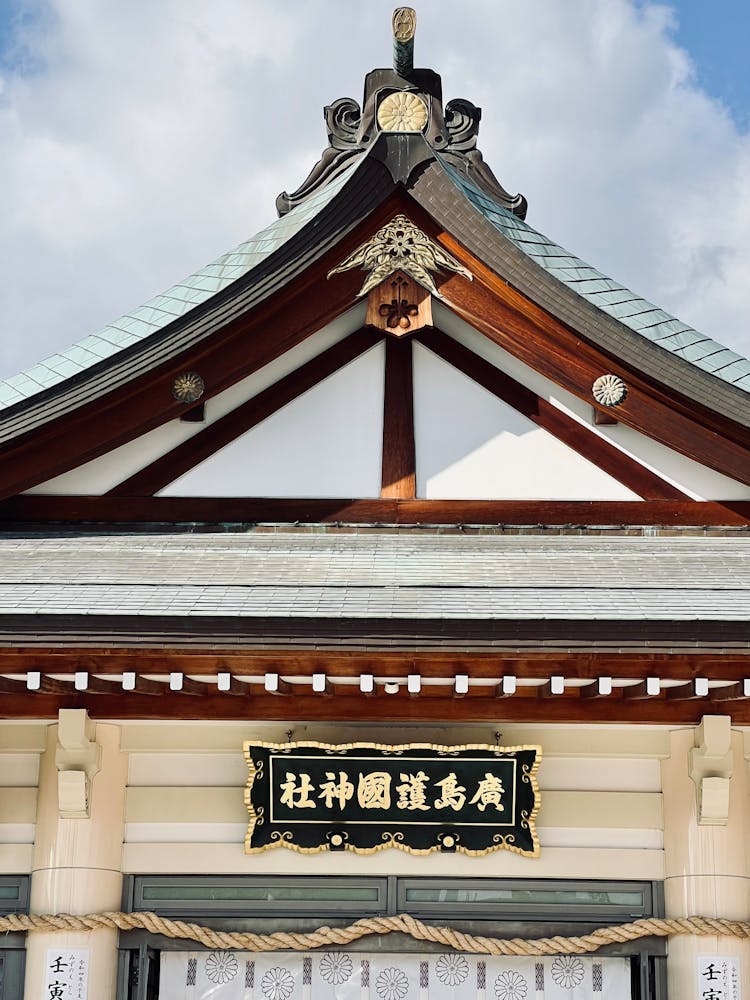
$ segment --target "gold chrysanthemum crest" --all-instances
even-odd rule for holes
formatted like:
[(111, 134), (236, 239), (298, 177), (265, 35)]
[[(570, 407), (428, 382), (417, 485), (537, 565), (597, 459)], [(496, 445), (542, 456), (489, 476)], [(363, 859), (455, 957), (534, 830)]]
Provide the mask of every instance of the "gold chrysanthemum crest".
[(191, 372), (184, 372), (174, 378), (172, 385), (172, 394), (174, 398), (180, 402), (187, 403), (195, 402), (202, 397), (205, 390), (204, 382), (202, 378), (198, 373), (190, 371)]
[(433, 241), (404, 214), (400, 214), (384, 226), (340, 264), (329, 272), (327, 277), (359, 267), (369, 273), (358, 295), (363, 296), (397, 271), (403, 271), (432, 294), (439, 295), (431, 274), (441, 269), (460, 274), (472, 281), (472, 275), (462, 264)]
[(381, 130), (388, 132), (420, 132), (424, 130), (428, 120), (428, 110), (425, 101), (415, 93), (399, 91), (390, 94), (383, 100), (378, 109), (377, 119)]
[(595, 399), (599, 404), (608, 407), (614, 407), (620, 405), (625, 399), (627, 395), (627, 387), (624, 381), (619, 377), (613, 374), (606, 374), (597, 378), (592, 385), (592, 392)]

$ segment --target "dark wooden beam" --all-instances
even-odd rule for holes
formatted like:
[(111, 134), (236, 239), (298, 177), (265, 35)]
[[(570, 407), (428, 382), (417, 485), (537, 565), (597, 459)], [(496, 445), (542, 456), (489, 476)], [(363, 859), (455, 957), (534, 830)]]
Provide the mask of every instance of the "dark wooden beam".
[(21, 680), (0, 676), (0, 694), (7, 695), (23, 695), (27, 690), (26, 682)]
[(587, 342), (584, 331), (573, 331), (515, 289), (473, 256), (448, 232), (438, 232), (434, 236), (473, 273), (475, 281), (467, 282), (462, 276), (450, 276), (440, 284), (441, 297), (451, 309), (499, 346), (589, 404), (593, 403), (591, 388), (596, 378), (605, 373), (621, 376), (628, 388), (627, 398), (616, 410), (617, 420), (704, 465), (745, 484), (750, 484), (750, 431), (725, 416), (700, 409), (693, 401), (681, 398), (678, 392), (650, 381), (640, 372), (627, 368), (615, 357), (609, 357), (599, 348)]
[(151, 496), (156, 493), (279, 410), (364, 353), (383, 337), (367, 328), (352, 334), (254, 396), (183, 443), (110, 490), (107, 496)]
[[(349, 723), (354, 720), (384, 724), (448, 724), (479, 723), (496, 726), (499, 722), (568, 723), (572, 724), (605, 723), (636, 723), (670, 725), (696, 725), (705, 713), (726, 714), (727, 701), (715, 702), (710, 698), (669, 700), (659, 697), (636, 700), (624, 698), (586, 699), (565, 696), (541, 699), (519, 695), (498, 700), (493, 691), (455, 700), (449, 687), (447, 696), (412, 697), (404, 690), (392, 696), (370, 697), (359, 694), (339, 694), (331, 699), (312, 694), (296, 694), (283, 698), (262, 693), (248, 698), (238, 698), (210, 692), (201, 698), (187, 697), (175, 692), (156, 698), (143, 695), (100, 695), (73, 691), (65, 696), (39, 693), (5, 694), (0, 700), (0, 718), (55, 718), (60, 708), (85, 708), (93, 718), (201, 720), (294, 721)], [(731, 713), (733, 725), (750, 725), (750, 698), (732, 702)]]
[(413, 360), (411, 339), (400, 340), (389, 337), (386, 341), (381, 497), (388, 498), (409, 499), (416, 497), (416, 464), (413, 399)]
[(750, 501), (535, 501), (433, 500), (381, 498), (363, 500), (349, 499), (200, 498), (155, 497), (133, 498), (118, 497), (21, 495), (0, 502), (0, 522), (15, 527), (40, 523), (80, 525), (104, 522), (115, 524), (160, 523), (311, 523), (467, 525), (517, 525), (585, 527), (593, 524), (616, 527), (633, 526), (750, 527)]
[[(750, 648), (729, 650), (719, 656), (714, 652), (657, 652), (645, 649), (641, 652), (589, 652), (548, 649), (543, 651), (495, 649), (491, 652), (386, 649), (380, 651), (338, 650), (323, 651), (303, 648), (247, 649), (247, 641), (239, 638), (240, 647), (217, 650), (185, 646), (176, 641), (170, 649), (142, 647), (79, 647), (63, 642), (57, 647), (0, 646), (0, 674), (24, 675), (31, 671), (71, 676), (76, 672), (79, 657), (87, 660), (91, 673), (115, 675), (135, 673), (136, 692), (146, 693), (148, 684), (159, 694), (168, 689), (169, 673), (180, 672), (194, 676), (228, 674), (241, 694), (248, 685), (239, 678), (270, 673), (311, 678), (315, 674), (326, 674), (328, 680), (373, 675), (394, 679), (412, 674), (421, 678), (453, 680), (458, 672), (476, 680), (503, 677), (545, 680), (554, 675), (594, 681), (580, 692), (598, 688), (598, 678), (642, 679), (651, 676), (687, 682), (701, 677), (741, 683), (750, 673)], [(143, 675), (162, 676), (163, 680), (148, 681)], [(106, 682), (122, 690), (121, 681)], [(721, 689), (712, 689), (712, 696), (719, 697)]]
[(439, 330), (434, 330), (416, 335), (419, 342), (442, 359), (585, 458), (642, 498), (650, 500), (688, 500), (687, 495), (583, 425), (514, 379)]

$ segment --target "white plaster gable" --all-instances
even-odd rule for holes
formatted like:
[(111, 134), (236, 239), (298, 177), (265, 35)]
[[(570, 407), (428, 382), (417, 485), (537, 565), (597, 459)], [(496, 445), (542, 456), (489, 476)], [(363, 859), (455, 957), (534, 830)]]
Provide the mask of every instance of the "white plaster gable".
[(477, 499), (638, 500), (638, 496), (557, 439), (419, 344), (414, 345), (415, 428), (418, 495), (430, 499)]
[(234, 497), (240, 496), (303, 497), (376, 497), (380, 495), (385, 349), (381, 342), (210, 457), (160, 492), (162, 496)]

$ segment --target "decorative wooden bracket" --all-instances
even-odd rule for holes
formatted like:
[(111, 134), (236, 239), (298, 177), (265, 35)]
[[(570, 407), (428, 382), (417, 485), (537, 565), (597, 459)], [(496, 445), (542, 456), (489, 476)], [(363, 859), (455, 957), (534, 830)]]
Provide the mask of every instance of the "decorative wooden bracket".
[(722, 715), (705, 715), (695, 732), (695, 747), (690, 751), (689, 760), (690, 776), (696, 785), (699, 825), (725, 826), (728, 822), (729, 810), (729, 787), (733, 769), (731, 745), (731, 717)]
[(400, 337), (411, 334), (427, 326), (432, 326), (431, 294), (402, 270), (398, 270), (369, 291), (366, 324), (395, 336)]
[(88, 818), (90, 814), (90, 800), (91, 782), (101, 766), (101, 748), (95, 741), (96, 725), (89, 717), (85, 709), (60, 709), (58, 719), (58, 739), (55, 760), (58, 771), (58, 802), (60, 817), (65, 818)]

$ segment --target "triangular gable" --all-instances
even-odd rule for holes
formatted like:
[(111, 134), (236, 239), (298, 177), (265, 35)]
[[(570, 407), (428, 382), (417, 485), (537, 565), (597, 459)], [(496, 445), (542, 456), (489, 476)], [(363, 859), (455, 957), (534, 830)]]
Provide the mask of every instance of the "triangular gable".
[[(268, 478), (268, 511), (276, 498), (330, 500), (327, 517), (367, 499), (362, 518), (384, 519), (390, 509), (376, 501), (423, 502), (412, 517), (424, 518), (433, 480), (443, 477), (441, 502), (476, 496), (484, 508), (440, 508), (447, 521), (472, 516), (497, 522), (509, 513), (502, 501), (527, 502), (530, 521), (568, 516), (570, 509), (534, 508), (535, 501), (641, 504), (638, 517), (696, 523), (744, 523), (750, 488), (750, 363), (708, 340), (570, 254), (525, 223), (525, 199), (505, 192), (475, 149), (480, 111), (464, 100), (443, 105), (439, 76), (416, 70), (406, 89), (424, 89), (426, 123), (389, 132), (378, 116), (379, 102), (405, 86), (399, 75), (381, 69), (368, 76), (364, 108), (346, 100), (327, 108), (330, 148), (297, 193), (280, 196), (280, 220), (263, 233), (89, 341), (77, 347), (75, 374), (56, 360), (0, 389), (0, 517), (93, 517), (107, 519), (227, 519), (221, 504), (189, 506), (202, 495), (197, 468), (218, 470), (224, 449), (248, 449), (248, 461), (261, 465), (263, 448), (273, 453), (315, 436), (345, 463), (347, 444), (325, 419), (319, 427), (298, 397), (308, 393), (325, 408), (338, 375), (379, 338), (386, 344), (382, 416), (366, 420), (369, 453), (382, 436), (380, 496), (372, 497), (374, 457), (356, 454), (371, 470), (365, 478), (328, 477), (353, 494), (342, 508), (322, 487), (283, 486), (283, 476)], [(515, 492), (484, 470), (482, 485), (471, 486), (484, 462), (467, 436), (448, 487), (435, 420), (421, 412), (422, 403), (446, 420), (451, 406), (415, 372), (419, 390), (414, 398), (414, 351), (424, 369), (426, 350), (431, 380), (450, 382), (449, 395), (465, 395), (462, 408), (475, 408), (494, 462), (563, 465), (542, 496), (537, 475), (518, 475)], [(214, 403), (350, 314), (369, 295), (366, 326), (354, 329), (274, 382), (220, 413)], [(478, 335), (588, 409), (589, 422), (518, 379), (504, 365), (441, 328), (440, 317), (457, 317)], [(261, 476), (213, 485), (216, 497), (232, 497), (249, 516), (259, 508), (240, 503), (263, 489)], [(102, 463), (108, 466), (107, 488), (75, 493), (77, 483), (94, 483)], [(403, 218), (414, 247), (405, 254), (393, 232)], [(530, 446), (509, 451), (513, 425)], [(404, 280), (391, 304), (389, 279), (398, 272)], [(625, 516), (625, 507), (596, 511), (606, 518)], [(362, 401), (377, 391), (373, 378), (358, 394)], [(44, 498), (57, 490), (68, 499), (55, 506)], [(288, 423), (286, 437), (274, 439), (270, 428)], [(197, 495), (172, 498), (168, 492), (194, 489)], [(300, 520), (323, 509), (302, 505)], [(411, 281), (422, 291), (413, 303)], [(698, 486), (693, 465), (705, 473)], [(640, 438), (656, 445), (639, 450)]]

